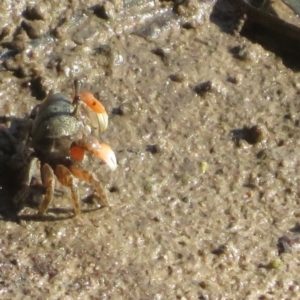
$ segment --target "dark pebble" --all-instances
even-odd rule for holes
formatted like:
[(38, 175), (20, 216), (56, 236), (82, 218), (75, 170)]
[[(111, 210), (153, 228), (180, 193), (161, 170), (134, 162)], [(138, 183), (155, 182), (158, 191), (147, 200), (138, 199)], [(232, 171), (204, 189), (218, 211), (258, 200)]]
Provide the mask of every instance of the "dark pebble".
[(241, 129), (236, 129), (232, 130), (233, 139), (236, 141), (237, 146), (239, 145), (240, 141), (240, 140), (244, 140), (250, 144), (252, 145), (261, 142), (263, 139), (263, 131), (261, 127), (257, 125), (253, 125), (255, 126), (249, 127), (246, 126)]
[(159, 47), (157, 48), (156, 48), (150, 51), (154, 54), (160, 57), (164, 64), (167, 66), (170, 64), (169, 59), (170, 61), (170, 57), (169, 53), (168, 53), (163, 49)]
[(197, 94), (202, 96), (208, 92), (211, 91), (212, 87), (212, 83), (211, 81), (207, 81), (196, 85), (194, 88), (194, 90)]
[(175, 82), (181, 83), (182, 82), (185, 80), (185, 76), (181, 74), (172, 74), (169, 76), (170, 80), (171, 80)]

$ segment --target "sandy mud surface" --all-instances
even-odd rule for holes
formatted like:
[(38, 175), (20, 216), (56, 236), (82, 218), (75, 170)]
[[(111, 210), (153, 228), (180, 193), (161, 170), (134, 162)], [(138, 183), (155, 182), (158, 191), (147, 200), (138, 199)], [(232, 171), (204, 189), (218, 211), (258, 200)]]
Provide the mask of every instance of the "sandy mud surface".
[[(300, 163), (300, 87), (299, 74), (284, 64), (281, 58), (240, 34), (238, 28), (241, 14), (231, 1), (222, 0), (158, 1), (136, 0), (20, 1), (4, 0), (0, 10), (1, 21), (0, 36), (0, 116), (2, 125), (0, 132), (1, 217), (0, 224), (0, 299), (217, 299), (299, 299), (300, 209), (299, 205)], [(102, 181), (111, 207), (99, 208), (91, 201), (83, 201), (93, 192), (90, 186), (79, 182), (83, 213), (73, 219), (69, 190), (57, 184), (55, 198), (46, 217), (36, 218), (37, 208), (26, 207), (17, 213), (13, 208), (12, 200), (24, 175), (22, 160), (31, 150), (22, 148), (26, 137), (26, 121), (33, 107), (46, 97), (50, 90), (72, 94), (74, 78), (81, 78), (84, 87), (101, 99), (109, 114), (109, 127), (98, 139), (111, 145), (118, 159), (118, 168), (114, 173), (92, 157), (84, 166), (92, 172)], [(34, 173), (40, 182), (38, 165)], [(9, 140), (7, 131), (15, 138)]]

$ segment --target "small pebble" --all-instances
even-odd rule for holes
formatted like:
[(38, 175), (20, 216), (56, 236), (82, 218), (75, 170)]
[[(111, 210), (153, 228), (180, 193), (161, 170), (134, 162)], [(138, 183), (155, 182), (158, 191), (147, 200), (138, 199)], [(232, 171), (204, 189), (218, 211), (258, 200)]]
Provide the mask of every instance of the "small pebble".
[(194, 88), (195, 93), (202, 96), (208, 92), (211, 91), (212, 87), (212, 83), (211, 81), (207, 81), (196, 85)]
[(185, 80), (185, 76), (181, 74), (172, 74), (169, 76), (170, 80), (171, 80), (175, 82), (181, 83)]
[(168, 52), (165, 50), (159, 47), (154, 49), (151, 52), (156, 55), (160, 57), (164, 64), (167, 66), (170, 64), (169, 59), (170, 61), (170, 56)]

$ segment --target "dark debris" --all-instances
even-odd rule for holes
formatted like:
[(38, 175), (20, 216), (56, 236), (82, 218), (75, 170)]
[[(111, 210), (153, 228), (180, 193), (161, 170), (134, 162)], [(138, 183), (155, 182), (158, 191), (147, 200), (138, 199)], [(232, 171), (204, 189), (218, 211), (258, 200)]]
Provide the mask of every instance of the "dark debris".
[(240, 140), (244, 140), (248, 143), (252, 145), (256, 144), (262, 141), (263, 139), (263, 132), (262, 128), (258, 125), (255, 125), (250, 127), (244, 126), (243, 128), (239, 129), (235, 129), (231, 131), (231, 133), (235, 142), (238, 147), (240, 143)]

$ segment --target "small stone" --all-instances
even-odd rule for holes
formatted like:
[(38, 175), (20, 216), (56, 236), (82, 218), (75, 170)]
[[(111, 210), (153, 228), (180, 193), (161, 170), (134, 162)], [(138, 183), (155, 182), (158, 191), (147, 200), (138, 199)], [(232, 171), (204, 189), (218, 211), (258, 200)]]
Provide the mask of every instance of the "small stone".
[(170, 56), (168, 52), (162, 48), (158, 47), (158, 48), (153, 49), (151, 52), (156, 55), (160, 57), (164, 64), (167, 66), (170, 64), (169, 59), (170, 61)]
[(244, 128), (245, 132), (245, 140), (250, 144), (256, 144), (262, 141), (263, 137), (263, 132), (261, 128), (257, 125), (255, 125), (249, 128)]
[(199, 163), (199, 168), (200, 166), (201, 171), (203, 174), (207, 171), (208, 167), (208, 163), (204, 161), (203, 161)]
[(274, 259), (273, 259), (269, 262), (268, 267), (272, 269), (279, 269), (283, 264), (283, 262), (278, 258)]
[(175, 82), (181, 83), (182, 82), (185, 80), (185, 76), (181, 74), (172, 74), (169, 76), (170, 80), (171, 80)]

